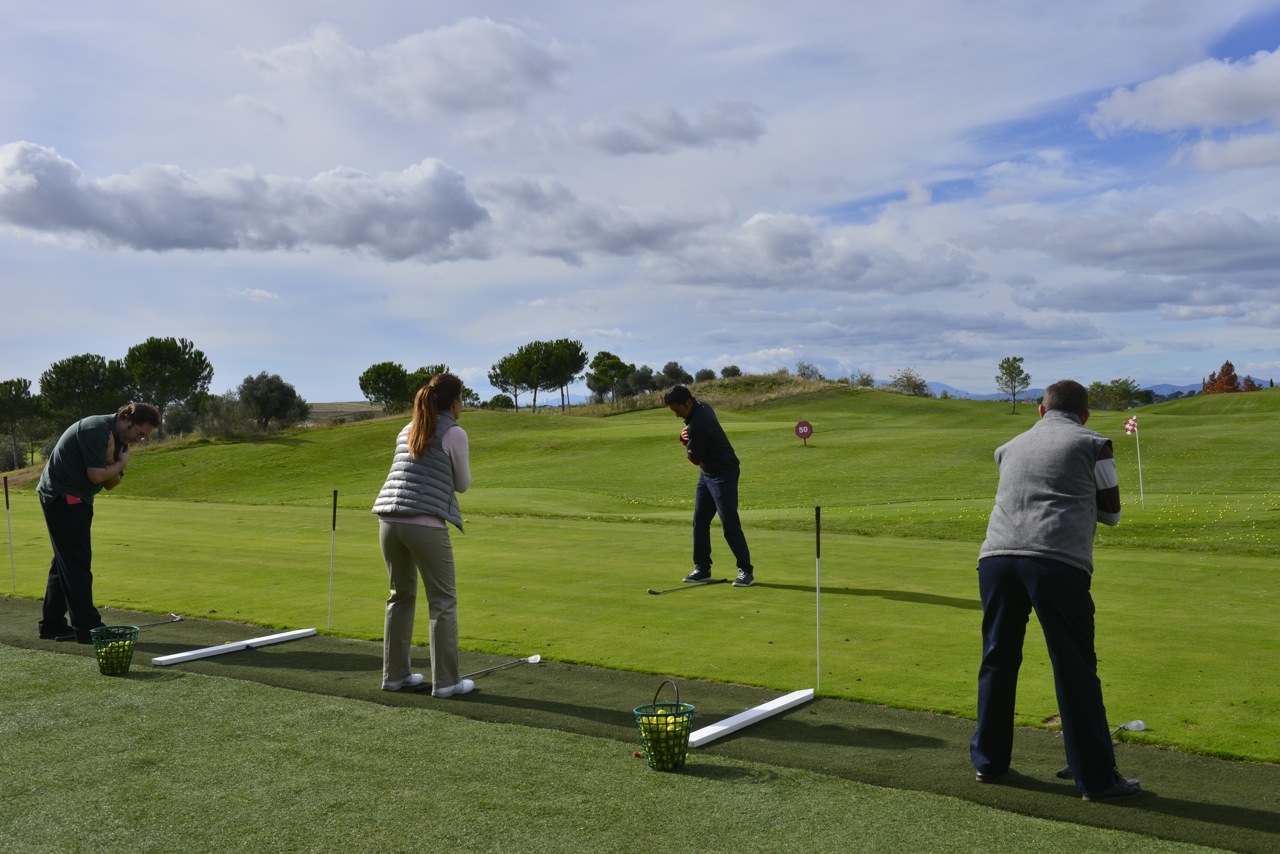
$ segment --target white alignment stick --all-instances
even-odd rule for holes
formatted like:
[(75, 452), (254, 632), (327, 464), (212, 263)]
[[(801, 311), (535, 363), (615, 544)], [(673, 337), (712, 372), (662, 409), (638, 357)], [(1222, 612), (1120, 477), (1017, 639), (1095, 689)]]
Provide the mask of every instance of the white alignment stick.
[(765, 703), (719, 722), (692, 732), (689, 741), (690, 748), (702, 746), (716, 739), (734, 732), (772, 716), (812, 700), (814, 696), (814, 689), (802, 689)]
[(153, 658), (150, 664), (160, 666), (165, 666), (242, 650), (280, 643), (315, 635), (317, 630), (313, 628), (294, 630), (251, 639)]

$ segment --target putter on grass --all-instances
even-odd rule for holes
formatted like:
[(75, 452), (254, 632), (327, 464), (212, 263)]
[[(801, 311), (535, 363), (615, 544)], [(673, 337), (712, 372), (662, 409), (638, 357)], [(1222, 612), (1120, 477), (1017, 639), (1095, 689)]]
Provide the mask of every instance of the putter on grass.
[[(1146, 729), (1144, 721), (1140, 720), (1135, 720), (1120, 725), (1111, 732), (1113, 739), (1121, 730), (1134, 731), (1142, 731)], [(1067, 765), (1057, 771), (1055, 775), (1059, 778), (1066, 779), (1074, 777), (1072, 769)]]
[(170, 619), (143, 624), (136, 627), (137, 628), (142, 628), (149, 627), (177, 622), (182, 620), (181, 616), (175, 613), (170, 613)]
[(540, 655), (536, 654), (525, 658), (519, 659), (479, 670), (465, 675), (461, 678), (468, 679), (491, 671), (526, 663), (535, 664), (541, 661)]
[(650, 588), (646, 591), (650, 594), (657, 595), (716, 584), (726, 583), (731, 579), (725, 578), (711, 579), (706, 581), (694, 582), (689, 582), (677, 587), (658, 590)]

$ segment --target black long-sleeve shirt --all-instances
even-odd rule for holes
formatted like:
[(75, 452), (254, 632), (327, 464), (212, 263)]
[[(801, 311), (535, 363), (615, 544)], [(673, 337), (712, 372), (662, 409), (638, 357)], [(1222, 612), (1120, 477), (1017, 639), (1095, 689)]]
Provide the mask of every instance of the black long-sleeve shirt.
[(739, 469), (739, 461), (732, 446), (711, 407), (695, 399), (693, 407), (685, 421), (688, 428), (687, 458), (708, 474), (714, 476), (730, 473)]

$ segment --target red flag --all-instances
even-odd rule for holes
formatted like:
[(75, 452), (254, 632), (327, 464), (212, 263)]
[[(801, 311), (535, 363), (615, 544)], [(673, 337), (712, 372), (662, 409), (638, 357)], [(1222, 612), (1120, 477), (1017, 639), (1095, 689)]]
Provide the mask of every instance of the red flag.
[(1125, 422), (1124, 426), (1126, 434), (1131, 435), (1136, 435), (1138, 430), (1137, 416), (1133, 416)]

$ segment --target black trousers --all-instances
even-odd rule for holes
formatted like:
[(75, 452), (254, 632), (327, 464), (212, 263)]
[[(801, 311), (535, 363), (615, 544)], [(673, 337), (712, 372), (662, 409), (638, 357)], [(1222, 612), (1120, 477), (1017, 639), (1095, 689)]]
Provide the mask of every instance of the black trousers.
[(1013, 743), (1016, 690), (1024, 640), (1030, 613), (1034, 607), (1044, 634), (1053, 671), (1066, 755), (1080, 791), (1094, 793), (1111, 787), (1115, 776), (1115, 758), (1099, 679), (1094, 644), (1094, 605), (1090, 591), (1091, 577), (1083, 570), (1051, 560), (1031, 557), (1001, 556), (981, 558), (978, 569), (983, 610), (983, 656), (978, 679), (978, 727), (971, 741), (971, 761), (978, 772), (999, 774), (1009, 769)]
[(92, 559), (91, 530), (93, 515), (92, 505), (85, 502), (70, 504), (64, 494), (54, 499), (41, 498), (41, 504), (53, 550), (39, 629), (40, 635), (51, 636), (66, 632), (68, 613), (79, 642), (91, 642), (90, 630), (103, 625), (100, 614), (93, 603), (91, 563)]

